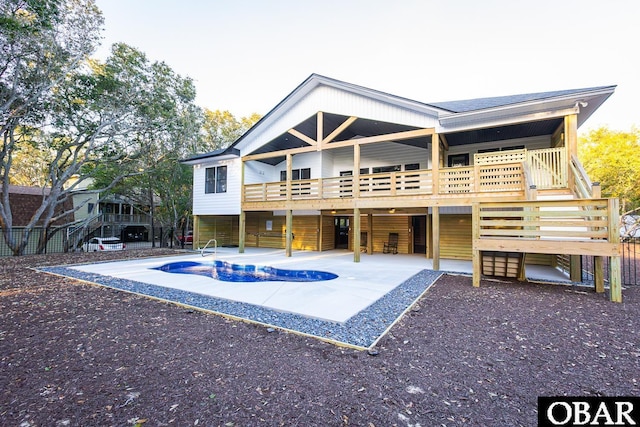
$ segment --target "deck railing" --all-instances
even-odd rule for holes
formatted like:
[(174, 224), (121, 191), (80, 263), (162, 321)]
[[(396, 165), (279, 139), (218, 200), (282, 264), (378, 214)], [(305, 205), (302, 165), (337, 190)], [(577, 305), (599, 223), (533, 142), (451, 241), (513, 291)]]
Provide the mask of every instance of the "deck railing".
[[(620, 249), (618, 199), (589, 199), (538, 201), (488, 202), (473, 203), (472, 213), (473, 256), (474, 272), (474, 286), (479, 286), (480, 256), (481, 251), (551, 254), (584, 255), (610, 258), (611, 268), (611, 298), (615, 301), (621, 301), (620, 276)], [(603, 291), (602, 278), (595, 280), (601, 283), (600, 291)]]
[(474, 165), (491, 165), (520, 162), (527, 161), (529, 164), (533, 183), (539, 189), (546, 189), (563, 188), (567, 186), (567, 170), (566, 151), (564, 147), (555, 148), (531, 150), (523, 149), (484, 153), (476, 153), (474, 156)]
[[(535, 185), (539, 189), (562, 188), (567, 187), (567, 166), (564, 162), (565, 152), (563, 148), (539, 150), (512, 150), (500, 152), (476, 154), (474, 158), (475, 166), (444, 168), (439, 170), (438, 193), (444, 195), (451, 195), (471, 193), (520, 192), (525, 192), (530, 185)], [(309, 200), (358, 197), (365, 198), (374, 197), (432, 195), (434, 187), (432, 169), (366, 174), (360, 175), (357, 184), (354, 176), (346, 176), (290, 181), (290, 200)], [(286, 181), (244, 185), (244, 202), (256, 202), (283, 201), (288, 199)], [(525, 179), (524, 161), (528, 164), (529, 180)]]

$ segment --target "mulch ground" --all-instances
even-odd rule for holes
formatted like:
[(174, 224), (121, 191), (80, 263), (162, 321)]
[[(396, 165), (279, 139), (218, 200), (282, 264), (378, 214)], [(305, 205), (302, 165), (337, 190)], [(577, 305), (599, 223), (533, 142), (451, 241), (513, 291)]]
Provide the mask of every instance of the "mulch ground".
[[(35, 272), (27, 267), (123, 258), (123, 253), (30, 256), (0, 259), (0, 419), (3, 426), (276, 426), (432, 426), (437, 425), (528, 426), (537, 424), (537, 397), (544, 395), (640, 395), (640, 286), (623, 290), (624, 304), (609, 303), (607, 296), (576, 287), (484, 281), (479, 289), (473, 288), (469, 276), (443, 276), (396, 326), (381, 340), (374, 355), (267, 328), (60, 277)], [(124, 252), (128, 258), (175, 253), (166, 249)]]

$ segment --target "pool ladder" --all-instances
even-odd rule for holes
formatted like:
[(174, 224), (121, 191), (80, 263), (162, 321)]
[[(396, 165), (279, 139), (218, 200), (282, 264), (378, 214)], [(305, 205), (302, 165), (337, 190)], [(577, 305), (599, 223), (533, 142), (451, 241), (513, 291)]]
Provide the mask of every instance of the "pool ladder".
[(209, 245), (212, 241), (214, 244), (214, 259), (217, 255), (217, 240), (215, 239), (210, 239), (201, 250), (201, 256), (204, 257), (205, 255), (205, 250)]

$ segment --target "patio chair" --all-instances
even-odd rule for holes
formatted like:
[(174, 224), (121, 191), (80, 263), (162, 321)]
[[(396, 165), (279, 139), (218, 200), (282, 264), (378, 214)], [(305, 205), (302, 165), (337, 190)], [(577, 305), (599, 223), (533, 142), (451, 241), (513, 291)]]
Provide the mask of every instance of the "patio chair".
[(397, 254), (398, 234), (399, 233), (389, 233), (389, 237), (387, 242), (384, 242), (383, 253), (390, 253)]
[(368, 233), (366, 232), (361, 232), (360, 245), (360, 251), (363, 253), (367, 253), (368, 239)]

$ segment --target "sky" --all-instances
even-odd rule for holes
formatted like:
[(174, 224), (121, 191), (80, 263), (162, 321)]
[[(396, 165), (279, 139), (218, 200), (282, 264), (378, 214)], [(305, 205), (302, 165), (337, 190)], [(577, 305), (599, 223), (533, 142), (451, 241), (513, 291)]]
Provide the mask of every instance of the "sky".
[(640, 114), (635, 102), (640, 94), (640, 71), (637, 66), (640, 41), (640, 0), (630, 0), (242, 0), (95, 0), (105, 17), (104, 41), (94, 56), (105, 60), (113, 43), (124, 42), (144, 52), (151, 61), (164, 61), (178, 74), (193, 78), (197, 91), (196, 104), (211, 110), (227, 110), (237, 117), (267, 113), (310, 75), (314, 73), (426, 103), (600, 86), (617, 85), (616, 91), (581, 128), (581, 132), (607, 125), (611, 130), (630, 131), (632, 126), (640, 127)]

